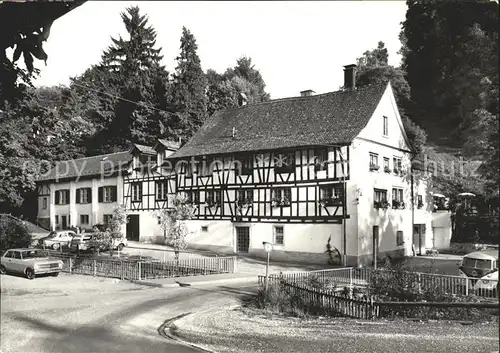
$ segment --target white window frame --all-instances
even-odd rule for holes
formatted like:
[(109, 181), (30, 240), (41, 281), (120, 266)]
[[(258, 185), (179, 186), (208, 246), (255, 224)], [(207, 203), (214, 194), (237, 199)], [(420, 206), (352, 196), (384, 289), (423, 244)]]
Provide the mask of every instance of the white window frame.
[(131, 186), (131, 201), (134, 202), (141, 202), (142, 200), (142, 186), (140, 182), (138, 183), (133, 183)]
[(167, 200), (168, 196), (168, 182), (166, 181), (157, 181), (156, 184), (156, 200), (162, 200), (160, 201)]
[(113, 187), (111, 186), (104, 186), (103, 189), (103, 203), (108, 203), (112, 202), (112, 193)]
[(392, 201), (404, 202), (404, 188), (400, 187), (392, 187)]
[(387, 137), (388, 135), (388, 118), (387, 116), (383, 116), (383, 136)]
[(81, 188), (79, 193), (80, 197), (79, 203), (84, 204), (90, 203), (89, 202), (89, 194), (91, 191), (91, 189), (87, 188)]
[[(274, 245), (283, 246), (285, 245), (285, 237), (284, 226), (282, 225), (276, 225), (274, 226), (273, 227), (273, 243)], [(283, 242), (279, 243), (277, 241), (277, 234), (278, 236), (277, 230), (280, 229), (281, 229), (282, 233), (281, 232), (282, 241)]]

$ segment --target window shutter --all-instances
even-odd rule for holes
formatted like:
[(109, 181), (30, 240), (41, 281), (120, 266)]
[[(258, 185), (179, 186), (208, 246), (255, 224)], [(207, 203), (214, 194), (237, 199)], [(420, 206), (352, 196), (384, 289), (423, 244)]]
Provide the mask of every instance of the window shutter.
[(70, 190), (67, 190), (65, 191), (67, 196), (66, 202), (67, 200), (67, 204), (70, 204)]
[(76, 189), (76, 196), (75, 203), (79, 204), (81, 200), (81, 189)]
[(98, 202), (102, 203), (103, 201), (103, 187), (99, 187), (98, 190)]
[(55, 191), (55, 198), (54, 202), (55, 201), (54, 203), (57, 205), (59, 205), (59, 201), (60, 199), (59, 195), (59, 191)]
[(116, 202), (117, 200), (117, 187), (115, 186), (114, 185), (111, 189), (111, 194), (112, 192), (111, 198), (112, 196), (112, 202)]
[(92, 201), (92, 188), (87, 188), (88, 192), (88, 202), (91, 203)]

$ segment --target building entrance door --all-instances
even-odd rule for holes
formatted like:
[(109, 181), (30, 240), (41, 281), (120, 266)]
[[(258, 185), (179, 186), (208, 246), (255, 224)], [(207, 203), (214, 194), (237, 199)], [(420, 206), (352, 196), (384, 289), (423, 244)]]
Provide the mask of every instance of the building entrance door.
[(127, 216), (126, 235), (127, 239), (133, 241), (139, 241), (139, 231), (140, 227), (139, 220), (139, 215), (129, 215)]
[(249, 249), (249, 227), (236, 227), (236, 249), (239, 254), (241, 252), (248, 253)]

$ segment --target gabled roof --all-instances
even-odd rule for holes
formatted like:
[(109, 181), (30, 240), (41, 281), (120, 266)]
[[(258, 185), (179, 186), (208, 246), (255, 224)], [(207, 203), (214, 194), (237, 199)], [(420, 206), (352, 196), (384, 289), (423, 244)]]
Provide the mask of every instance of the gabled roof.
[(56, 166), (39, 177), (37, 181), (49, 181), (57, 179), (72, 179), (77, 177), (99, 175), (103, 173), (107, 175), (112, 171), (116, 171), (124, 168), (131, 162), (132, 156), (129, 151), (124, 151), (122, 152), (108, 154), (56, 162)]
[(180, 142), (168, 141), (170, 140), (162, 139), (158, 139), (158, 143), (154, 146), (154, 149), (157, 149), (158, 146), (161, 145), (168, 149), (173, 150), (177, 150), (180, 148), (181, 144)]
[(218, 154), (261, 150), (280, 149), (328, 144), (349, 144), (361, 131), (365, 127), (379, 103), (388, 84), (368, 86), (354, 90), (339, 91), (320, 95), (280, 99), (217, 112), (212, 115), (187, 143), (176, 152), (168, 158), (179, 158), (200, 155)]
[(137, 144), (133, 144), (131, 151), (132, 151), (135, 149), (137, 149), (140, 153), (145, 154), (147, 154), (156, 155), (156, 151), (150, 146), (143, 145)]

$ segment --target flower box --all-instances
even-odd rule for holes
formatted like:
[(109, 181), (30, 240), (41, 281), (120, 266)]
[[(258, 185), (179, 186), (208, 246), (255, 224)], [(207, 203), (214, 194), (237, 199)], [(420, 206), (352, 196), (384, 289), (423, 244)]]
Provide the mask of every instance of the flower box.
[(284, 198), (285, 199), (273, 199), (272, 202), (272, 207), (281, 207), (288, 206), (290, 205), (290, 201), (288, 199)]
[(322, 199), (319, 201), (319, 205), (323, 207), (330, 206), (340, 206), (342, 205), (342, 201), (340, 197), (336, 197), (334, 198), (330, 198)]
[(391, 169), (388, 167), (384, 167), (384, 171), (385, 173), (389, 173), (390, 174), (391, 173)]
[(395, 209), (405, 209), (405, 203), (401, 201), (393, 200), (392, 203), (392, 208)]
[(384, 200), (382, 201), (375, 201), (374, 204), (374, 208), (379, 209), (386, 209), (390, 206), (389, 205), (388, 201)]
[(370, 164), (370, 171), (378, 171), (380, 167), (378, 165)]
[(220, 206), (220, 202), (215, 202), (211, 201), (213, 202), (207, 202), (205, 203), (205, 207), (212, 208)]

